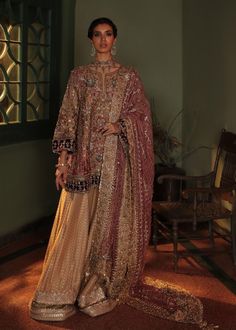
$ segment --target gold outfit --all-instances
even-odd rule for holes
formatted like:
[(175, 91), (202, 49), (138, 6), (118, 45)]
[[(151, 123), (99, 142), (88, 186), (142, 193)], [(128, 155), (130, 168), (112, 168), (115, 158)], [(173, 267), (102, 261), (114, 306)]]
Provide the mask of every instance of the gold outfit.
[[(151, 218), (152, 188), (154, 169), (151, 116), (140, 78), (134, 69), (125, 67), (113, 62), (108, 65), (92, 64), (74, 69), (71, 74), (58, 118), (53, 141), (53, 150), (58, 153), (65, 149), (72, 154), (72, 162), (68, 175), (66, 186), (62, 192), (46, 255), (41, 277), (30, 307), (30, 317), (41, 320), (63, 320), (75, 312), (75, 302), (81, 310), (93, 317), (111, 311), (118, 303), (125, 303), (156, 316), (181, 322), (197, 324), (201, 327), (205, 326), (202, 321), (203, 310), (201, 302), (187, 291), (156, 279), (144, 278), (143, 274), (145, 249), (149, 241)], [(101, 129), (108, 122), (120, 124), (120, 134), (105, 136), (101, 134)]]

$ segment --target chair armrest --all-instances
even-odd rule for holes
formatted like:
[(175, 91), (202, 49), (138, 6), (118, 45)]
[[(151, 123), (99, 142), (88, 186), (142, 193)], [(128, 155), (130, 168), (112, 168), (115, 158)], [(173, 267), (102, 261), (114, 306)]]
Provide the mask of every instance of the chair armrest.
[(235, 194), (236, 188), (236, 184), (226, 187), (218, 187), (212, 188), (212, 195), (217, 198), (219, 198), (226, 201), (230, 202), (232, 205)]
[(191, 194), (205, 193), (213, 196), (219, 199), (220, 198), (224, 200), (226, 200), (230, 202), (232, 201), (234, 193), (233, 193), (236, 189), (236, 185), (230, 185), (232, 186), (224, 187), (202, 187), (186, 188), (182, 193), (184, 198), (187, 198)]
[(236, 184), (233, 184), (233, 185), (225, 187), (217, 187), (211, 188), (213, 191), (218, 192), (223, 192), (221, 193), (226, 192), (234, 192), (232, 191), (236, 190)]
[(236, 185), (231, 185), (233, 186), (223, 187), (198, 187), (188, 188), (183, 191), (185, 191), (191, 193), (197, 192), (202, 193), (206, 193), (219, 194), (227, 192), (232, 192), (236, 189)]
[(204, 180), (209, 179), (213, 176), (214, 172), (211, 172), (206, 175), (202, 176), (193, 176), (177, 175), (173, 175), (169, 174), (165, 175), (162, 175), (158, 177), (158, 183), (162, 183), (163, 181), (167, 179), (171, 180), (175, 180), (194, 181), (200, 181)]

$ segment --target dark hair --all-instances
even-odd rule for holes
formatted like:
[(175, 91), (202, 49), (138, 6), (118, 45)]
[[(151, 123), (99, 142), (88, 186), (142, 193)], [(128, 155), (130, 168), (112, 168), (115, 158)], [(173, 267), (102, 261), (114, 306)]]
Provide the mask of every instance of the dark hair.
[(108, 24), (112, 28), (113, 34), (116, 39), (117, 35), (117, 28), (115, 24), (110, 19), (105, 17), (100, 17), (102, 18), (98, 18), (92, 21), (89, 27), (88, 32), (88, 38), (91, 39), (92, 39), (94, 30), (97, 25), (102, 24)]

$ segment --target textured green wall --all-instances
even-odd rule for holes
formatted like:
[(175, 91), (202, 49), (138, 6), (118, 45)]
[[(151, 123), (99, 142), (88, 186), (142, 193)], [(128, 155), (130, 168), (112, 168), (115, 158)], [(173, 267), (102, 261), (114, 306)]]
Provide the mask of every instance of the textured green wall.
[[(235, 40), (236, 32), (236, 1), (232, 0), (183, 0), (183, 61), (184, 65), (183, 84), (183, 100), (184, 108), (183, 135), (185, 141), (190, 140), (192, 146), (196, 146), (206, 144), (213, 147), (217, 145), (221, 128), (225, 128), (232, 131), (236, 132), (236, 99), (235, 95), (236, 77), (236, 44)], [(188, 173), (195, 174), (203, 174), (210, 170), (211, 163), (214, 158), (214, 150), (212, 151), (200, 151), (196, 153), (190, 158), (185, 161), (184, 165), (187, 169)], [(199, 111), (195, 121), (193, 113)]]
[[(76, 7), (75, 55), (75, 64), (82, 64), (91, 62), (90, 51), (90, 43), (87, 37), (87, 29), (91, 21), (95, 18), (103, 16), (111, 18), (118, 25), (117, 58), (121, 63), (134, 66), (139, 71), (145, 86), (145, 90), (149, 97), (155, 99), (156, 111), (159, 120), (165, 125), (170, 121), (174, 114), (182, 108), (182, 0), (150, 0), (146, 2), (139, 0), (124, 0), (114, 1), (102, 0), (98, 1), (90, 0), (78, 0)], [(179, 125), (177, 134), (181, 134), (181, 125)]]
[(0, 197), (1, 205), (0, 237), (21, 227), (26, 224), (52, 214), (55, 210), (56, 192), (54, 186), (54, 170), (50, 142), (45, 139), (40, 141), (34, 141), (6, 146), (0, 148), (1, 165), (0, 163), (1, 181)]
[(75, 6), (76, 0), (62, 0), (62, 32), (60, 37), (61, 43), (61, 51), (59, 55), (61, 60), (60, 73), (60, 92), (61, 98), (65, 91), (66, 85), (68, 78), (70, 72), (74, 65), (74, 41), (75, 35), (74, 37), (75, 21)]
[[(51, 140), (39, 140), (0, 147), (0, 171), (1, 175), (0, 192), (0, 237), (15, 231), (27, 224), (38, 220), (55, 212), (58, 196), (54, 183), (54, 169), (55, 160), (51, 151)], [(61, 97), (62, 97), (69, 72), (73, 66), (74, 44), (74, 37), (73, 33), (74, 29), (74, 7), (75, 1), (62, 0), (62, 25), (59, 27), (61, 44), (60, 55), (59, 53), (61, 63), (60, 70), (60, 77)]]

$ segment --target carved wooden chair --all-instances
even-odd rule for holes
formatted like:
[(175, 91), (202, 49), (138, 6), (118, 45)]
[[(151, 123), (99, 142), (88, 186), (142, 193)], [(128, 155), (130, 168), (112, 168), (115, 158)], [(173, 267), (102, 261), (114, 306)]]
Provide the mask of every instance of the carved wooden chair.
[[(180, 257), (188, 255), (193, 252), (185, 251), (185, 253), (179, 251), (179, 243), (199, 239), (210, 239), (211, 247), (207, 252), (214, 252), (215, 242), (215, 237), (219, 236), (229, 241), (232, 247), (232, 252), (234, 264), (236, 265), (236, 199), (235, 195), (236, 187), (236, 134), (222, 130), (218, 147), (213, 171), (205, 176), (195, 176), (163, 175), (157, 179), (161, 183), (165, 180), (169, 180), (171, 190), (171, 183), (175, 180), (180, 181), (179, 201), (153, 201), (153, 223), (157, 228), (159, 233), (169, 233), (167, 235), (173, 243), (174, 265), (174, 270), (177, 270), (178, 261)], [(228, 219), (230, 223), (230, 231), (226, 232), (221, 230), (216, 231), (214, 224), (218, 219)], [(204, 236), (199, 235), (199, 225), (204, 222), (208, 224), (208, 234)], [(225, 208), (225, 201), (229, 201), (232, 206), (232, 209)], [(185, 232), (185, 229), (190, 226), (191, 228), (190, 232)]]

